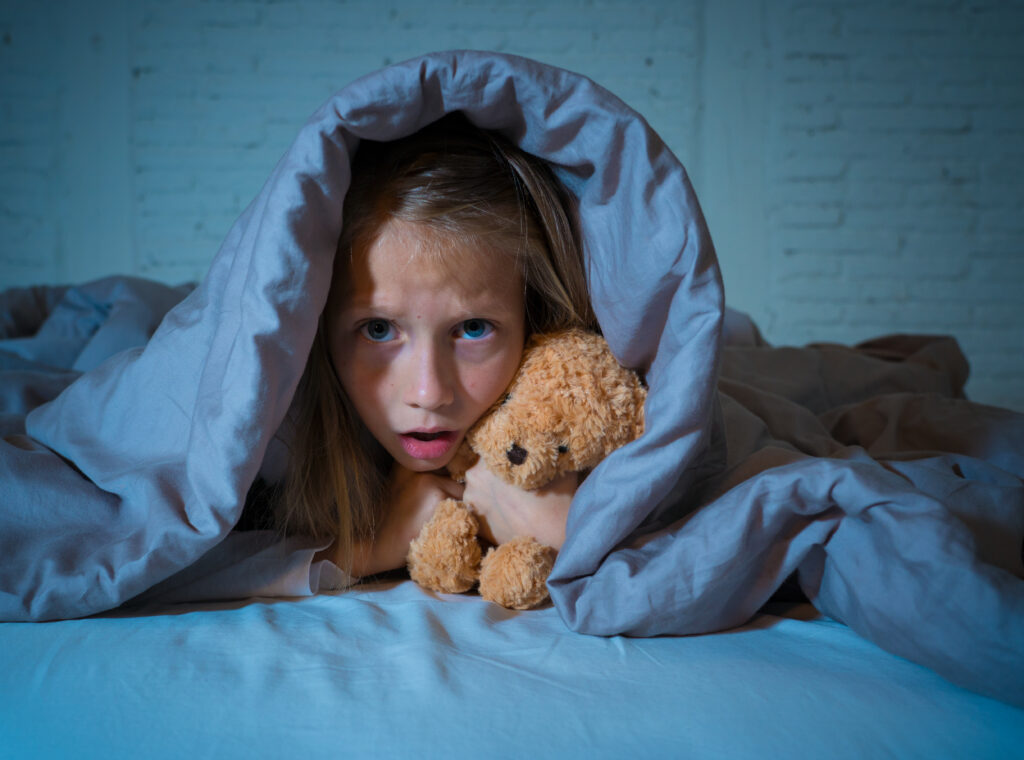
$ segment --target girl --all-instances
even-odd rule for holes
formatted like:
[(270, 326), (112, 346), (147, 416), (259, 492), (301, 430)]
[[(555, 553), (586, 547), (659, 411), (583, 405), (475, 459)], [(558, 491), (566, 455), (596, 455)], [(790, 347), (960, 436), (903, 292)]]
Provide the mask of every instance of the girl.
[(494, 542), (527, 533), (552, 546), (560, 547), (577, 476), (568, 474), (535, 494), (509, 487), (479, 464), (467, 474), (465, 491), (443, 472), (468, 430), (504, 391), (517, 367), (528, 333), (571, 327), (596, 327), (587, 294), (580, 245), (568, 197), (547, 165), (496, 135), (479, 130), (455, 113), (405, 139), (387, 143), (363, 142), (355, 156), (330, 295), (299, 390), (290, 470), (276, 506), (277, 529), (332, 540), (331, 547), (317, 554), (359, 577), (403, 566), (409, 544), (443, 497), (465, 498), (478, 509), (483, 534)]

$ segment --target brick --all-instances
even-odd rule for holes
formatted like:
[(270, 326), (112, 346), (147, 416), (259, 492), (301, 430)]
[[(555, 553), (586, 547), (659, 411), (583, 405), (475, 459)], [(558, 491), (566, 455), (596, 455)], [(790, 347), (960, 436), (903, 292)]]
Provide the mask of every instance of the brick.
[(834, 130), (839, 126), (840, 116), (837, 108), (828, 106), (794, 106), (787, 109), (782, 115), (780, 120), (783, 128), (801, 130)]
[(923, 160), (897, 154), (893, 156), (879, 157), (860, 157), (850, 161), (849, 178), (852, 183), (881, 180), (906, 184), (941, 183), (960, 184), (977, 180), (978, 172), (976, 164), (960, 160)]
[(932, 107), (956, 104), (961, 107), (971, 107), (996, 105), (1006, 102), (1004, 92), (1003, 97), (988, 83), (980, 86), (976, 84), (966, 85), (948, 83), (940, 81), (920, 81), (913, 84), (912, 88), (908, 88), (910, 102), (918, 106)]
[(791, 300), (786, 303), (787, 324), (791, 326), (837, 326), (843, 323), (846, 317), (846, 307), (840, 304), (816, 302), (796, 302)]
[(196, 264), (157, 264), (149, 262), (142, 262), (139, 267), (140, 274), (146, 277), (158, 280), (173, 286), (181, 284), (201, 281), (208, 267)]
[(961, 328), (957, 333), (957, 339), (968, 352), (971, 357), (976, 356), (990, 361), (997, 356), (1010, 355), (1024, 355), (1024, 351), (1020, 350), (1024, 336), (1024, 331), (1019, 324), (1009, 325), (1002, 328), (982, 327), (974, 326)]
[(890, 108), (858, 106), (842, 109), (843, 127), (853, 130), (908, 131), (928, 133), (935, 132), (963, 133), (971, 129), (971, 111), (963, 108), (934, 108), (912, 107), (894, 109)]
[(787, 204), (775, 215), (781, 224), (791, 228), (835, 228), (844, 222), (843, 210), (836, 204), (830, 205), (808, 204)]
[(843, 255), (865, 253), (876, 251), (895, 251), (898, 246), (898, 237), (892, 233), (870, 229), (856, 230), (845, 227), (837, 230), (794, 229), (790, 228), (779, 230), (778, 235), (779, 243), (786, 248), (825, 251)]
[(1009, 191), (1007, 195), (1013, 198), (1018, 193), (1024, 173), (1024, 159), (1005, 161), (991, 161), (991, 157), (986, 157), (988, 159), (980, 165), (979, 181), (985, 185), (993, 185)]
[(874, 279), (886, 279), (905, 276), (903, 263), (895, 246), (890, 249), (880, 249), (861, 252), (845, 257), (843, 261), (843, 279), (849, 282), (855, 282)]
[(911, 298), (919, 299), (923, 302), (937, 300), (949, 303), (966, 304), (973, 302), (991, 303), (1002, 302), (1019, 302), (1022, 291), (1020, 281), (997, 281), (978, 279), (968, 279), (959, 281), (949, 281), (931, 280), (908, 283), (908, 291)]
[(989, 35), (984, 38), (984, 44), (971, 48), (969, 54), (973, 61), (975, 66), (985, 66), (989, 72), (989, 76), (996, 80), (1003, 81), (1012, 81), (1012, 72), (1015, 66), (1019, 72), (1020, 62), (1022, 58), (1020, 44), (1022, 33), (1015, 33), (1009, 32), (996, 35)]
[(898, 305), (881, 303), (866, 309), (851, 310), (847, 318), (847, 326), (853, 328), (870, 328), (867, 334), (876, 334), (886, 332), (896, 332), (901, 330), (906, 322)]
[(995, 150), (1002, 156), (1024, 155), (1024, 144), (1019, 147), (1008, 141), (993, 145), (992, 139), (979, 132), (973, 132), (958, 134), (945, 134), (930, 132), (907, 136), (906, 139), (901, 138), (900, 148), (909, 156), (916, 159), (931, 160), (942, 160), (947, 159), (962, 160), (973, 155), (982, 155), (987, 152)]
[(906, 184), (888, 181), (883, 178), (876, 181), (867, 181), (848, 184), (845, 189), (844, 199), (849, 207), (875, 207), (879, 206), (890, 207), (903, 205), (907, 195)]
[(919, 135), (871, 133), (858, 133), (841, 128), (833, 131), (822, 131), (812, 134), (795, 132), (791, 130), (779, 130), (790, 134), (783, 134), (788, 148), (798, 146), (797, 150), (803, 155), (816, 158), (827, 157), (843, 159), (876, 158), (882, 155), (907, 156), (912, 136), (915, 142), (919, 139)]
[(39, 197), (45, 197), (49, 193), (50, 185), (42, 178), (34, 177), (17, 187), (6, 184), (12, 180), (4, 179), (4, 186), (0, 186), (3, 192), (0, 196), (0, 213), (4, 218), (4, 225), (29, 225), (45, 227), (49, 215), (46, 209), (40, 208)]
[[(1017, 263), (1024, 260), (1024, 239), (1019, 235), (1015, 235), (1004, 232), (981, 231), (972, 238), (967, 248), (972, 258), (988, 259), (993, 260), (992, 266), (999, 267), (1005, 267), (1006, 263), (1000, 259), (1010, 259)], [(1024, 272), (1018, 269), (1019, 274), (1024, 277)]]
[(841, 28), (842, 16), (839, 9), (820, 5), (799, 5), (792, 8), (785, 16), (783, 27), (783, 34), (789, 39), (827, 38), (837, 36)]
[(1009, 207), (1011, 208), (983, 209), (978, 212), (979, 220), (979, 229), (985, 232), (1009, 232), (1024, 235), (1024, 210), (1020, 207)]
[(877, 304), (897, 304), (904, 303), (909, 300), (906, 281), (892, 277), (885, 277), (877, 273), (873, 277), (862, 279), (850, 279), (849, 284), (843, 283), (855, 297), (856, 304), (848, 309), (850, 313), (873, 310)]
[(34, 219), (23, 217), (13, 217), (7, 212), (0, 209), (0, 260), (4, 265), (22, 269), (30, 269), (52, 263), (57, 244), (57, 235), (55, 229), (34, 223)]
[(843, 270), (844, 264), (843, 260), (834, 256), (823, 255), (817, 251), (813, 251), (787, 248), (782, 250), (783, 256), (777, 269), (777, 279), (781, 282), (796, 280), (807, 282), (819, 281), (826, 278), (837, 278)]
[(843, 11), (843, 33), (874, 41), (885, 40), (892, 40), (898, 43), (909, 39), (946, 34), (951, 28), (956, 29), (962, 27), (961, 14), (944, 12), (931, 8), (915, 7), (904, 4), (872, 4), (863, 6), (853, 6)]
[(887, 53), (876, 50), (871, 54), (855, 58), (850, 65), (850, 78), (854, 81), (860, 81), (904, 84), (931, 80), (934, 69), (925, 61), (898, 51)]
[(45, 173), (52, 172), (57, 152), (52, 139), (46, 143), (40, 143), (34, 146), (28, 146), (19, 143), (0, 141), (0, 166), (9, 167), (16, 170), (25, 171), (35, 171)]
[(855, 81), (843, 84), (841, 91), (837, 95), (837, 101), (848, 105), (883, 106), (900, 106), (909, 103), (912, 99), (915, 89), (912, 85), (906, 82), (871, 82)]
[[(771, 200), (770, 209), (775, 209), (785, 204), (835, 204), (843, 202), (846, 192), (846, 188), (842, 183), (809, 181), (810, 182), (796, 182), (790, 183), (779, 189)], [(802, 247), (789, 245), (788, 247)]]
[[(989, 354), (977, 352), (974, 354), (975, 360), (975, 368), (984, 367), (986, 375), (990, 377), (995, 381), (1011, 381), (1020, 376), (1024, 370), (1024, 360), (1007, 353)], [(1016, 351), (1024, 354), (1024, 333), (1019, 333), (1016, 342)], [(1006, 351), (1013, 351), (1015, 348), (1007, 348)]]
[[(1024, 105), (1015, 107), (976, 107), (971, 110), (971, 114), (973, 126), (978, 130), (989, 131), (999, 135), (1010, 135), (1024, 138)], [(1024, 71), (1024, 63), (1021, 70)]]
[(924, 332), (949, 331), (954, 332), (964, 326), (971, 324), (971, 308), (966, 304), (951, 302), (940, 298), (936, 302), (919, 301), (902, 304), (897, 311), (897, 316), (890, 329), (919, 331)]
[[(55, 283), (55, 267), (48, 261), (44, 262), (38, 261), (25, 263), (9, 262), (0, 258), (0, 289), (31, 286), (41, 283)], [(3, 241), (0, 237), (0, 249), (3, 249)]]
[(780, 68), (783, 75), (783, 81), (788, 85), (807, 82), (844, 82), (850, 78), (851, 64), (848, 56), (842, 53), (811, 52), (794, 52), (784, 55)]
[(772, 178), (776, 180), (791, 181), (839, 180), (843, 178), (846, 173), (849, 162), (845, 159), (833, 157), (808, 156), (799, 152), (795, 152), (775, 160), (772, 164)]
[(900, 255), (906, 263), (907, 276), (916, 280), (929, 280), (933, 279), (960, 280), (971, 275), (974, 267), (967, 247), (957, 245), (956, 242), (946, 242), (941, 235), (936, 235), (939, 239), (932, 245), (926, 246), (918, 239), (904, 239)]
[(934, 232), (955, 235), (970, 234), (976, 231), (978, 224), (979, 212), (968, 204), (964, 205), (908, 205), (904, 211), (913, 221), (915, 226)]
[(844, 212), (845, 227), (849, 230), (881, 230), (888, 234), (904, 231), (916, 223), (901, 207), (893, 207), (886, 204), (872, 206), (847, 206)]
[[(975, 256), (973, 260), (973, 268), (979, 281), (984, 282), (992, 282), (1005, 285), (1011, 289), (1016, 289), (1018, 293), (1024, 292), (1024, 268), (1020, 264), (1022, 248), (1018, 246), (1016, 257), (999, 258)], [(1017, 298), (1016, 302), (1024, 302), (1024, 299)]]
[(926, 207), (943, 206), (951, 208), (962, 207), (972, 208), (978, 205), (976, 185), (970, 182), (962, 182), (960, 183), (937, 183), (912, 185), (908, 187), (907, 201), (909, 207), (922, 206)]
[(856, 306), (858, 301), (856, 294), (851, 290), (846, 292), (840, 287), (831, 285), (827, 288), (820, 288), (821, 278), (816, 276), (806, 277), (799, 277), (795, 276), (776, 281), (772, 286), (772, 297), (784, 299), (785, 305), (784, 313), (788, 313), (789, 305), (796, 302), (827, 304), (844, 304)]
[[(981, 304), (973, 306), (974, 325), (978, 327), (991, 327), (995, 328), (1018, 327), (1024, 329), (1024, 305), (1004, 303), (1000, 304)], [(1024, 350), (1021, 355), (1015, 358), (1017, 362), (1024, 362)], [(1024, 349), (1024, 341), (1020, 347)]]

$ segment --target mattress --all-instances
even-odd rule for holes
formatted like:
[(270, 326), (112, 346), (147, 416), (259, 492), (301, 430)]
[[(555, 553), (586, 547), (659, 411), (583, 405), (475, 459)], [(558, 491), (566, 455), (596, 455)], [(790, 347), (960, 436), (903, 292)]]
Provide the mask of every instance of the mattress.
[(392, 579), (362, 585), (351, 591), (303, 598), (143, 606), (79, 620), (0, 624), (0, 753), (3, 757), (156, 758), (337, 756), (346, 757), (573, 757), (944, 757), (1009, 758), (1024, 746), (1024, 711), (954, 686), (930, 670), (886, 652), (805, 604), (773, 602), (746, 625), (718, 634), (645, 638), (587, 636), (568, 631), (553, 607), (523, 612), (507, 611), (473, 596), (434, 596), (407, 580)]

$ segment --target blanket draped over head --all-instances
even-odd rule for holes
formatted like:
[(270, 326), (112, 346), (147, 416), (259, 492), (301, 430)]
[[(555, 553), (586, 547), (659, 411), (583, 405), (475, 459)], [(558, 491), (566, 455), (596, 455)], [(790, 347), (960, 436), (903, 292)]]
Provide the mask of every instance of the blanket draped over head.
[(5, 292), (0, 317), (0, 433), (0, 620), (64, 619), (108, 610), (178, 576), (178, 598), (210, 596), (202, 566), (218, 567), (232, 594), (311, 593), (325, 586), (309, 542), (259, 549), (232, 574), (218, 548), (229, 544), (246, 495), (289, 408), (326, 301), (352, 156), (361, 139), (398, 139), (455, 110), (548, 161), (578, 201), (591, 297), (602, 329), (620, 362), (642, 370), (649, 385), (646, 434), (604, 460), (579, 488), (549, 588), (566, 625), (583, 633), (643, 635), (708, 633), (745, 623), (791, 575), (816, 607), (890, 651), (921, 663), (962, 685), (1024, 706), (1024, 585), (1020, 551), (1024, 526), (1024, 429), (1023, 416), (959, 399), (966, 370), (952, 341), (900, 338), (864, 346), (772, 349), (751, 330), (747, 345), (723, 345), (723, 290), (710, 237), (684, 169), (642, 118), (609, 93), (579, 75), (507, 55), (457, 52), (430, 55), (384, 69), (343, 89), (315, 113), (231, 231), (203, 281), (191, 293), (120, 277), (73, 289), (36, 288)]

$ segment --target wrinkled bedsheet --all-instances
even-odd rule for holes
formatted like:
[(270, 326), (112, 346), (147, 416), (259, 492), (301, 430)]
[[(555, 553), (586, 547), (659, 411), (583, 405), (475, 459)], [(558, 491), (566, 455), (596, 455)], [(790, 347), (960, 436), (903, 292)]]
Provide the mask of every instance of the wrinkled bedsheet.
[[(134, 280), (107, 280), (79, 289), (28, 289), (4, 294), (0, 356), (3, 440), (0, 444), (0, 620), (45, 620), (77, 617), (111, 609), (163, 583), (188, 596), (197, 564), (210, 569), (203, 594), (216, 593), (218, 572), (230, 575), (232, 594), (245, 594), (245, 573), (231, 572), (232, 560), (246, 552), (231, 532), (256, 474), (275, 470), (272, 442), (289, 408), (325, 298), (351, 156), (361, 138), (392, 139), (457, 109), (549, 161), (578, 200), (592, 299), (604, 333), (621, 362), (643, 370), (649, 385), (646, 435), (607, 458), (581, 485), (570, 514), (567, 537), (549, 584), (558, 613), (570, 629), (590, 634), (648, 636), (716, 631), (743, 624), (792, 576), (818, 609), (889, 651), (925, 665), (959, 685), (1024, 706), (1024, 416), (960, 398), (967, 367), (952, 340), (897, 336), (859, 347), (772, 348), (751, 327), (731, 331), (711, 239), (684, 169), (639, 116), (586, 78), (511, 56), (463, 52), (432, 55), (390, 67), (343, 89), (314, 114), (263, 189), (232, 229), (203, 281), (189, 292)], [(308, 566), (316, 547), (296, 546), (287, 551), (259, 548), (260, 594), (275, 592), (273, 563), (289, 568), (283, 594), (316, 592), (340, 582), (327, 568)]]
[(356, 757), (361, 758), (466, 758), (470, 757), (545, 758), (589, 757), (719, 758), (816, 757), (856, 760), (878, 757), (1002, 759), (1017, 756), (1024, 741), (1024, 711), (956, 687), (934, 673), (880, 650), (839, 623), (817, 616), (809, 605), (775, 605), (740, 628), (717, 635), (645, 638), (580, 636), (567, 629), (552, 606), (525, 613), (503, 610), (472, 595), (436, 597), (408, 581), (371, 584), (340, 595), (324, 594), (302, 599), (154, 605), (69, 622), (0, 624), (0, 754), (11, 760), (70, 757), (109, 760), (148, 758)]

